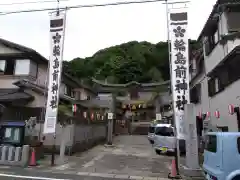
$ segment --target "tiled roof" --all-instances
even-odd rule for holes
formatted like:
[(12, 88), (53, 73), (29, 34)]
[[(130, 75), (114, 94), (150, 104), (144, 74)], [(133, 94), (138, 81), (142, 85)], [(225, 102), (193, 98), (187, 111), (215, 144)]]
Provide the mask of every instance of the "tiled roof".
[(20, 89), (0, 89), (0, 102), (12, 102), (12, 101), (24, 99), (29, 100), (33, 98), (34, 97), (29, 94), (21, 91), (18, 90)]

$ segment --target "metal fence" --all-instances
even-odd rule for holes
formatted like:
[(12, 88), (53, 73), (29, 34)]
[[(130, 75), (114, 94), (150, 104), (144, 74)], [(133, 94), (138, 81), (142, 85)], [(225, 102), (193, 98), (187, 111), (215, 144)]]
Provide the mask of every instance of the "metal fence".
[(29, 152), (30, 148), (29, 145), (25, 145), (22, 147), (18, 147), (3, 145), (1, 145), (0, 148), (0, 165), (4, 165), (19, 166), (27, 166), (29, 161)]

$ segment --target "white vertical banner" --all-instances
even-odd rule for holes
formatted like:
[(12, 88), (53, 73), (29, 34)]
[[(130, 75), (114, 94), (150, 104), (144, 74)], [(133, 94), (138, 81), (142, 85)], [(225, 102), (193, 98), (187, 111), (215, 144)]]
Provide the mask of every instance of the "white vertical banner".
[(53, 12), (50, 16), (50, 54), (48, 74), (48, 91), (47, 100), (46, 111), (43, 134), (55, 133), (56, 125), (57, 121), (58, 107), (59, 97), (59, 93), (61, 81), (62, 63), (63, 59), (63, 55), (64, 37), (65, 33), (66, 15), (66, 11), (63, 11), (58, 14)]
[(174, 114), (175, 122), (177, 133), (177, 139), (185, 139), (184, 113), (184, 105), (190, 103), (189, 90), (189, 48), (188, 33), (187, 29), (188, 25), (187, 12), (170, 12), (169, 17), (170, 15), (169, 26), (169, 30), (171, 42), (171, 79), (172, 89)]

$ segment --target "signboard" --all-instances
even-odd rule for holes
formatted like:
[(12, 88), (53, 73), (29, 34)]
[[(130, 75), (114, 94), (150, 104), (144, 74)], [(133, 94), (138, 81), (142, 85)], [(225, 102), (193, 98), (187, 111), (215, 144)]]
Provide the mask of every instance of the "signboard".
[(173, 100), (174, 116), (176, 125), (177, 133), (177, 139), (184, 139), (184, 105), (189, 103), (189, 47), (187, 27), (188, 24), (187, 19), (187, 12), (170, 12), (169, 30), (171, 41), (171, 76), (172, 90)]
[(108, 119), (113, 119), (113, 113), (108, 113)]
[(62, 67), (63, 51), (64, 39), (65, 29), (66, 13), (64, 12), (60, 12), (58, 16), (56, 13), (52, 13), (50, 17), (50, 40), (51, 46), (49, 63), (48, 76), (49, 76), (48, 83), (48, 92), (47, 99), (46, 112), (43, 133), (47, 134), (51, 133), (55, 133), (58, 109), (59, 95), (59, 89), (61, 81), (61, 73)]
[(156, 120), (162, 120), (162, 118), (161, 113), (157, 113), (156, 116)]

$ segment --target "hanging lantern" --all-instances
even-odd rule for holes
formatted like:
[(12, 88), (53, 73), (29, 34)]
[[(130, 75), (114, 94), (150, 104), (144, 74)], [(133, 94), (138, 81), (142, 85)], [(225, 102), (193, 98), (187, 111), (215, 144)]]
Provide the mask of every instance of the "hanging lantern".
[(216, 118), (220, 118), (220, 113), (217, 109), (215, 112), (216, 113), (214, 113)]
[(83, 112), (83, 117), (86, 118), (87, 118), (87, 112)]
[(94, 113), (91, 113), (91, 120), (94, 120)]
[(202, 111), (199, 111), (198, 116), (198, 117), (202, 119)]
[(132, 105), (132, 109), (134, 109), (135, 111), (136, 107), (135, 105), (134, 105)]
[(140, 105), (139, 103), (138, 108), (141, 108), (141, 104)]
[(206, 112), (206, 117), (208, 120), (211, 116), (211, 112)]
[(74, 104), (72, 106), (72, 111), (74, 114), (77, 110), (77, 106), (78, 105)]
[(97, 120), (101, 119), (100, 118), (100, 114), (98, 112), (97, 114)]
[(228, 106), (229, 114), (233, 115), (234, 113), (234, 106), (231, 104)]

